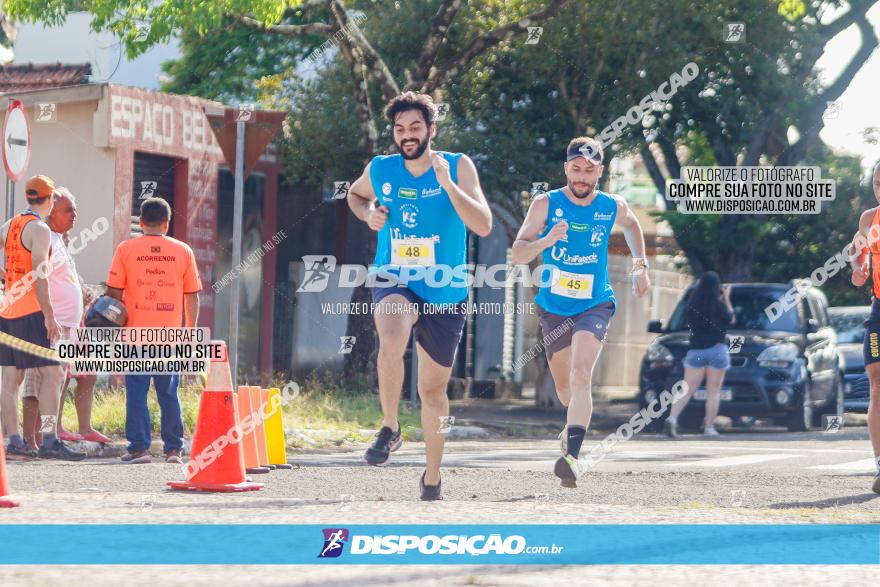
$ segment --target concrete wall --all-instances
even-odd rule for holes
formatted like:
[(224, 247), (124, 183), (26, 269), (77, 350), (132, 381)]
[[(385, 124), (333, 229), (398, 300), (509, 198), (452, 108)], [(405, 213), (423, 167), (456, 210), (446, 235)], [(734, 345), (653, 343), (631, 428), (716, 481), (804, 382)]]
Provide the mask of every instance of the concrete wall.
[(32, 149), (26, 177), (15, 186), (14, 210), (17, 214), (25, 208), (24, 186), (29, 177), (40, 174), (48, 175), (59, 185), (67, 187), (77, 199), (77, 220), (71, 235), (77, 235), (86, 227), (91, 227), (98, 217), (107, 218), (111, 229), (89, 244), (75, 258), (78, 270), (88, 284), (97, 284), (106, 280), (114, 248), (113, 238), (115, 155), (113, 150), (93, 147), (93, 117), (98, 101), (86, 101), (57, 104), (57, 119), (53, 122), (37, 122), (38, 106), (28, 108)]

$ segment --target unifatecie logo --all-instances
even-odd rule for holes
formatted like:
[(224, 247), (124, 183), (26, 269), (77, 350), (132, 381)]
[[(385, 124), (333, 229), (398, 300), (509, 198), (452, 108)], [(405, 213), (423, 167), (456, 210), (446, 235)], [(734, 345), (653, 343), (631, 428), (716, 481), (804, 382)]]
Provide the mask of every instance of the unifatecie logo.
[(326, 528), (322, 530), (324, 539), (322, 549), (317, 558), (337, 558), (342, 554), (344, 545), (348, 540), (349, 536), (349, 529), (342, 528)]

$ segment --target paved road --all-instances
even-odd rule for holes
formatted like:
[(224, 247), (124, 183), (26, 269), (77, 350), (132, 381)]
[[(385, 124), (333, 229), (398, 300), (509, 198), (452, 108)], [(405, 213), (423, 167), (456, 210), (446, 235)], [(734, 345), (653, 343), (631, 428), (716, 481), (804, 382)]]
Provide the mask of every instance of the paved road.
[[(164, 482), (181, 478), (179, 467), (163, 464), (128, 466), (109, 460), (68, 463), (46, 462), (10, 463), (8, 470), (14, 493), (23, 502), (20, 508), (0, 512), (3, 522), (134, 523), (525, 523), (782, 523), (787, 522), (880, 523), (880, 497), (869, 491), (873, 472), (865, 428), (849, 428), (839, 434), (764, 431), (733, 433), (716, 440), (694, 436), (673, 440), (645, 434), (622, 444), (582, 478), (578, 490), (562, 489), (550, 471), (559, 446), (552, 440), (449, 441), (443, 483), (446, 502), (428, 504), (417, 501), (417, 485), (423, 461), (423, 446), (407, 442), (388, 467), (372, 468), (360, 463), (361, 448), (290, 454), (296, 468), (259, 477), (267, 484), (264, 491), (232, 495), (172, 493), (164, 490)], [(308, 585), (390, 584), (499, 585), (557, 584), (575, 579), (598, 585), (642, 579), (677, 584), (707, 581), (724, 584), (805, 584), (844, 580), (848, 584), (875, 584), (880, 568), (844, 567), (731, 567), (724, 570), (692, 567), (510, 569), (408, 567), (404, 572), (381, 567), (311, 568), (279, 568), (274, 570), (190, 568), (169, 571), (167, 584), (206, 585), (228, 580), (233, 584)], [(118, 567), (101, 571), (99, 580), (87, 570), (0, 568), (0, 585), (43, 585), (57, 578), (71, 584), (148, 584), (152, 575)], [(587, 443), (589, 448), (602, 438), (596, 434)]]

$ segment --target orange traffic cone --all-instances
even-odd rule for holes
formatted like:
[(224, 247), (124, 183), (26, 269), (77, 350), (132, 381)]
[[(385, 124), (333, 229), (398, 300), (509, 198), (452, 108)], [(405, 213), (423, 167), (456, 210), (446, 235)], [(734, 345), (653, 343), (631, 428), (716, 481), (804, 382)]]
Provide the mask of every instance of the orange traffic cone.
[(264, 484), (248, 482), (245, 477), (242, 454), (241, 439), (242, 434), (236, 418), (235, 401), (225, 342), (212, 340), (212, 344), (222, 344), (220, 357), (211, 359), (206, 385), (201, 395), (197, 425), (192, 444), (190, 459), (187, 465), (188, 481), (167, 483), (173, 489), (218, 492), (236, 492), (262, 489)]
[[(261, 466), (259, 458), (256, 436), (256, 426), (250, 426), (250, 431), (244, 434), (242, 440), (242, 445), (244, 461), (244, 465), (248, 474), (263, 474), (271, 472), (271, 468)], [(239, 386), (236, 396), (238, 411), (238, 419), (239, 425), (246, 416), (250, 415), (251, 419), (255, 418), (254, 411), (251, 402), (251, 395), (249, 386)]]
[[(291, 469), (294, 467), (287, 463), (286, 450), (286, 441), (284, 436), (283, 419), (281, 407), (281, 397), (279, 388), (262, 389), (263, 402), (266, 406), (264, 414), (268, 456), (270, 465), (274, 466), (278, 469)], [(274, 403), (275, 410), (272, 409)]]
[(19, 507), (20, 503), (8, 497), (10, 491), (6, 471), (6, 458), (4, 445), (4, 441), (2, 436), (2, 432), (0, 432), (0, 507), (5, 508)]
[(254, 418), (257, 423), (254, 433), (257, 447), (260, 466), (274, 469), (275, 467), (269, 464), (268, 451), (266, 440), (263, 400), (260, 386), (250, 386), (251, 402), (251, 408), (254, 414)]

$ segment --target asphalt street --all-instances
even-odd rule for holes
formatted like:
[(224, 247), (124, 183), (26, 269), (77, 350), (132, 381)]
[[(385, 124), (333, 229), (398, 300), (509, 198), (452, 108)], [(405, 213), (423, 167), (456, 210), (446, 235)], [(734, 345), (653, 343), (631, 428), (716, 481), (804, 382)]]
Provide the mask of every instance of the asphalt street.
[[(418, 481), (423, 465), (423, 444), (408, 441), (385, 467), (369, 467), (361, 462), (363, 447), (290, 452), (294, 469), (253, 477), (267, 484), (262, 491), (239, 494), (178, 493), (166, 490), (164, 482), (183, 478), (179, 467), (162, 463), (126, 466), (111, 458), (73, 463), (38, 461), (9, 463), (8, 471), (13, 492), (23, 505), (0, 513), (5, 523), (269, 523), (276, 524), (435, 523), (810, 523), (880, 523), (880, 497), (870, 491), (873, 469), (866, 428), (855, 426), (835, 434), (816, 432), (794, 434), (772, 429), (729, 433), (715, 440), (693, 435), (673, 440), (647, 433), (622, 443), (582, 477), (576, 490), (562, 488), (550, 471), (559, 452), (557, 440), (465, 440), (448, 442), (443, 477), (444, 502), (418, 502)], [(808, 584), (845, 579), (846, 584), (876, 584), (878, 567), (731, 567), (722, 573), (718, 568), (608, 567), (535, 569), (502, 567), (407, 567), (404, 573), (372, 567), (316, 567), (267, 569), (187, 567), (171, 573), (159, 584), (208, 585), (224, 578), (228, 584), (267, 585), (431, 584), (456, 585), (514, 585), (555, 584), (575, 578), (599, 585), (622, 581), (659, 580), (666, 584), (683, 584), (701, 580), (722, 584)], [(141, 585), (125, 567), (103, 568), (99, 580), (81, 568), (35, 568), (0, 567), (0, 585), (42, 585), (63, 577), (66, 584), (118, 584)], [(585, 445), (588, 450), (603, 438), (597, 433)], [(109, 545), (84, 545), (89, 548), (113, 548)], [(778, 579), (766, 582), (770, 572)]]

